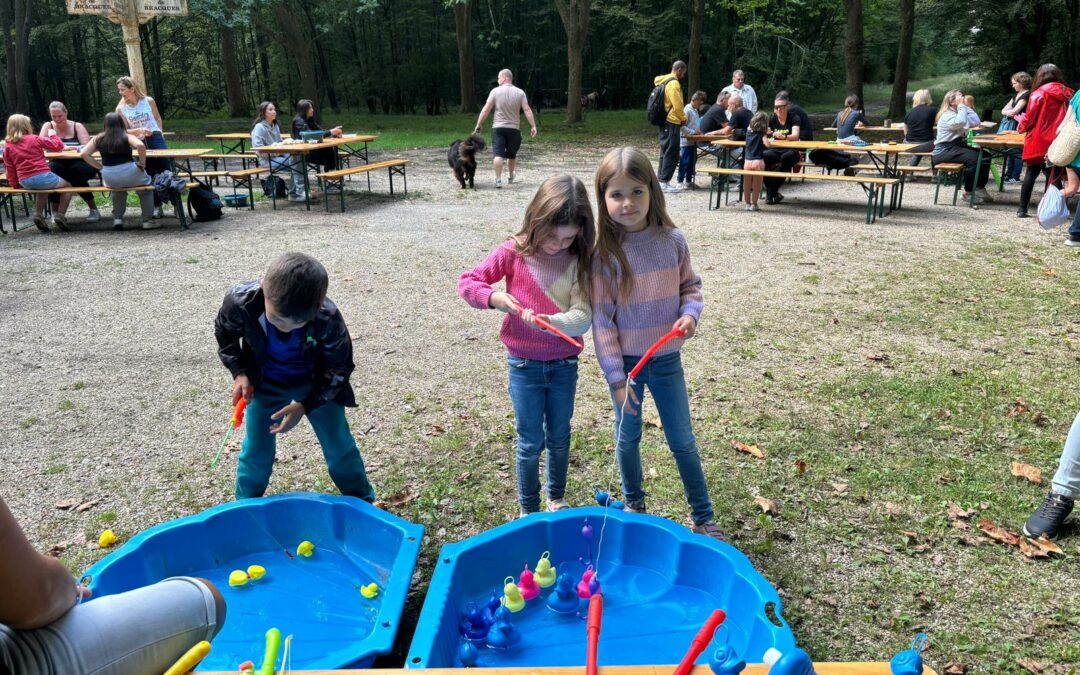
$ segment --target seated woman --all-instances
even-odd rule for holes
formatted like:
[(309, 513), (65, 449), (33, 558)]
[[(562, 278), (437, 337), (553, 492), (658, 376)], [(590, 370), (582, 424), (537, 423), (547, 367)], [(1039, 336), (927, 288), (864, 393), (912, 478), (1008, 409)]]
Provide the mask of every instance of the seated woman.
[(37, 553), (27, 539), (4, 501), (0, 499), (0, 582), (0, 675), (45, 675), (87, 673), (102, 675), (139, 675), (164, 672), (191, 647), (203, 640), (213, 640), (225, 622), (226, 608), (222, 594), (209, 580), (178, 576), (147, 587), (83, 603), (91, 591), (75, 582), (74, 577), (58, 559)]
[[(59, 152), (65, 147), (54, 131), (49, 131), (45, 138), (34, 135), (29, 117), (15, 113), (8, 118), (3, 156), (7, 181), (11, 187), (32, 190), (48, 190), (56, 188), (70, 187), (69, 183), (51, 171), (45, 159), (45, 151)], [(44, 208), (49, 195), (42, 193), (36, 195), (33, 222), (40, 231), (48, 232), (49, 228), (44, 216)], [(69, 231), (65, 214), (71, 198), (70, 192), (60, 195), (59, 205), (53, 217), (58, 228)]]
[[(146, 95), (131, 77), (124, 76), (115, 81), (121, 98), (115, 111), (125, 118), (132, 135), (141, 140), (147, 148), (155, 150), (167, 149), (162, 132), (162, 118), (153, 98)], [(147, 173), (152, 177), (166, 170), (172, 170), (172, 159), (155, 158), (147, 162)], [(159, 198), (154, 193), (153, 197), (155, 206), (153, 218), (161, 218), (163, 214)]]
[[(341, 137), (342, 133), (340, 126), (325, 130), (320, 127), (315, 118), (315, 106), (310, 100), (302, 99), (297, 103), (295, 116), (292, 123), (291, 136), (295, 139), (301, 139), (301, 131), (321, 131), (324, 137)], [(337, 148), (323, 148), (307, 154), (307, 163), (322, 166), (324, 171), (334, 170), (337, 166)]]
[[(104, 131), (91, 139), (81, 153), (82, 159), (100, 171), (103, 184), (111, 188), (139, 187), (151, 184), (151, 179), (145, 170), (147, 160), (146, 145), (126, 129), (124, 118), (117, 113), (107, 113), (104, 122)], [(161, 227), (160, 223), (154, 221), (154, 191), (139, 191), (138, 195), (142, 207), (143, 229), (156, 229)], [(112, 196), (113, 206), (113, 225), (115, 230), (123, 230), (123, 219), (127, 205), (127, 192), (113, 192)], [(100, 153), (100, 162), (92, 156), (95, 151)], [(132, 149), (138, 153), (138, 163), (133, 158)]]
[[(260, 104), (258, 113), (251, 135), (251, 143), (253, 149), (269, 145), (273, 145), (282, 142), (279, 125), (277, 121), (278, 114), (275, 103), (267, 101)], [(297, 160), (292, 158), (287, 154), (262, 154), (256, 153), (257, 160), (263, 166), (272, 167), (276, 170), (281, 167), (287, 167), (291, 169), (291, 176), (288, 197), (289, 201), (302, 202), (306, 200), (304, 193), (303, 182)]]
[(869, 120), (865, 117), (864, 113), (860, 108), (860, 102), (858, 97), (850, 94), (845, 100), (845, 107), (834, 118), (833, 126), (837, 129), (837, 140), (857, 139), (856, 131), (857, 127), (869, 126)]
[[(918, 145), (910, 151), (916, 153), (925, 153), (934, 151), (934, 128), (937, 112), (932, 106), (932, 98), (929, 89), (920, 89), (913, 95), (913, 107), (907, 114), (903, 123), (904, 133), (904, 143)], [(910, 166), (919, 166), (922, 157), (916, 156), (911, 159)]]
[[(67, 110), (62, 102), (54, 101), (49, 106), (51, 121), (42, 125), (38, 135), (44, 138), (48, 136), (50, 130), (54, 131), (68, 149), (77, 149), (87, 144), (90, 137), (83, 124), (69, 120)], [(49, 161), (50, 170), (75, 187), (87, 187), (90, 180), (96, 178), (97, 171), (80, 159), (57, 159)], [(94, 223), (100, 221), (100, 215), (95, 202), (93, 193), (87, 192), (79, 194), (90, 210), (85, 222)], [(60, 200), (60, 195), (49, 195), (50, 204), (57, 205)]]
[(964, 179), (965, 200), (970, 200), (972, 190), (976, 192), (975, 204), (991, 200), (985, 188), (990, 172), (990, 162), (986, 162), (982, 165), (979, 175), (975, 175), (979, 154), (977, 150), (968, 146), (966, 139), (968, 129), (978, 127), (980, 123), (978, 116), (964, 103), (964, 95), (958, 90), (952, 90), (946, 93), (936, 119), (937, 131), (932, 159), (933, 166), (944, 163), (961, 163), (965, 164)]

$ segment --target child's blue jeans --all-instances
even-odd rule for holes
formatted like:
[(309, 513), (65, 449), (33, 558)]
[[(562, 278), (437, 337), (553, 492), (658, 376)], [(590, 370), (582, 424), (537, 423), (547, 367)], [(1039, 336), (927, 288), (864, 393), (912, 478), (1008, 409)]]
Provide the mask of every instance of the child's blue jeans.
[[(236, 495), (238, 499), (260, 497), (265, 493), (272, 472), (276, 449), (276, 435), (269, 432), (270, 426), (277, 423), (269, 417), (289, 403), (302, 400), (311, 390), (311, 383), (290, 387), (285, 387), (264, 381), (259, 384), (246, 409), (245, 436), (237, 466)], [(353, 496), (372, 503), (375, 499), (375, 492), (367, 477), (363, 461), (345, 418), (344, 407), (332, 401), (305, 414), (322, 447), (331, 478), (343, 495)]]
[[(714, 513), (700, 459), (698, 446), (692, 430), (687, 390), (679, 351), (651, 359), (637, 376), (633, 389), (639, 400), (644, 401), (644, 390), (647, 385), (660, 417), (664, 433), (677, 465), (694, 524), (698, 525), (713, 521)], [(643, 505), (645, 500), (640, 453), (642, 426), (641, 414), (625, 414), (615, 402), (615, 433), (618, 440), (618, 458), (622, 480), (622, 489), (627, 505)], [(624, 356), (624, 367), (627, 374), (641, 359), (637, 356)]]
[(549, 500), (564, 499), (570, 445), (571, 427), (577, 383), (578, 358), (571, 358), (546, 361), (531, 360), (508, 356), (509, 374), (509, 392), (516, 418), (518, 439), (516, 458), (519, 502), (523, 512), (532, 513), (540, 510), (540, 488), (539, 475), (540, 457), (546, 448), (547, 495)]
[(696, 145), (692, 144), (681, 148), (681, 152), (678, 173), (678, 182), (693, 181), (696, 173), (696, 167), (697, 149)]
[(1058, 469), (1052, 481), (1053, 492), (1076, 499), (1080, 498), (1080, 414), (1078, 414), (1073, 423), (1068, 433), (1060, 460)]

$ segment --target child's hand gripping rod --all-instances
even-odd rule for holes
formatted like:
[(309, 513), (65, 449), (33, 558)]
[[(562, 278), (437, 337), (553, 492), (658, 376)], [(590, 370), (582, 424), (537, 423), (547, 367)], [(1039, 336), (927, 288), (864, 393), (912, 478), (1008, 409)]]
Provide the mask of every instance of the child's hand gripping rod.
[(223, 451), (233, 431), (243, 422), (245, 410), (247, 405), (247, 401), (242, 395), (237, 402), (226, 434), (211, 464), (211, 469), (214, 469), (219, 461)]
[(587, 622), (587, 648), (586, 675), (598, 675), (598, 642), (601, 629), (601, 623), (603, 607), (603, 597), (600, 592), (590, 597)]
[[(551, 324), (551, 323), (538, 315), (533, 318), (537, 325), (559, 337), (575, 347), (579, 348), (583, 346), (583, 343), (579, 342)], [(514, 307), (519, 314), (524, 310), (523, 306), (518, 303), (514, 303)]]
[(634, 383), (636, 377), (641, 370), (656, 352), (672, 339), (684, 337), (686, 335), (686, 331), (680, 328), (674, 328), (663, 336), (652, 345), (642, 357), (628, 375), (628, 380), (630, 384)]
[(726, 619), (725, 611), (717, 609), (713, 612), (694, 638), (689, 649), (672, 675), (688, 675), (693, 668), (694, 663), (707, 647), (711, 641), (716, 630)]

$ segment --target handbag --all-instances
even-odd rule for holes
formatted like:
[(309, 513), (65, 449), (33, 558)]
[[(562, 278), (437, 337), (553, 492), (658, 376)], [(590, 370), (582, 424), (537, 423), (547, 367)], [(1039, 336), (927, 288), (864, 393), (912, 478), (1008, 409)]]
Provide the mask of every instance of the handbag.
[(1047, 152), (1047, 158), (1050, 163), (1056, 166), (1067, 166), (1072, 163), (1080, 152), (1080, 123), (1074, 110), (1070, 105), (1066, 110), (1061, 123), (1058, 128), (1056, 137), (1050, 145)]

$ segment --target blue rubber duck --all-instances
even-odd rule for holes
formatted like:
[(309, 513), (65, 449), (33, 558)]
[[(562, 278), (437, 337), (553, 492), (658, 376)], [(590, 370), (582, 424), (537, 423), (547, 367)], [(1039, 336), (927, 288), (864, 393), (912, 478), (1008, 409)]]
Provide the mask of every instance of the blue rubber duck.
[(710, 659), (709, 665), (715, 675), (738, 675), (746, 668), (746, 663), (731, 646), (725, 644), (714, 651)]
[(915, 638), (910, 649), (899, 652), (890, 660), (890, 668), (892, 675), (921, 675), (923, 671), (923, 661), (921, 656), (921, 652), (925, 647), (927, 637), (924, 633), (920, 633)]
[(462, 635), (470, 640), (482, 640), (488, 635), (490, 626), (484, 619), (483, 613), (475, 603), (470, 602), (467, 606), (467, 611), (460, 625), (460, 631)]
[(576, 590), (573, 578), (569, 574), (564, 572), (558, 575), (555, 585), (554, 591), (550, 594), (547, 600), (547, 606), (552, 610), (561, 614), (572, 614), (578, 611), (580, 604), (580, 600)]
[(464, 640), (459, 647), (458, 652), (458, 658), (463, 667), (472, 667), (476, 665), (478, 661), (479, 654), (477, 649), (470, 640)]
[(505, 649), (516, 645), (521, 639), (521, 634), (513, 625), (511, 621), (511, 613), (509, 609), (502, 605), (495, 613), (495, 622), (488, 634), (487, 639), (488, 646), (495, 649)]
[(493, 590), (482, 612), (484, 620), (488, 626), (494, 625), (494, 614), (502, 604), (500, 596), (497, 592)]

